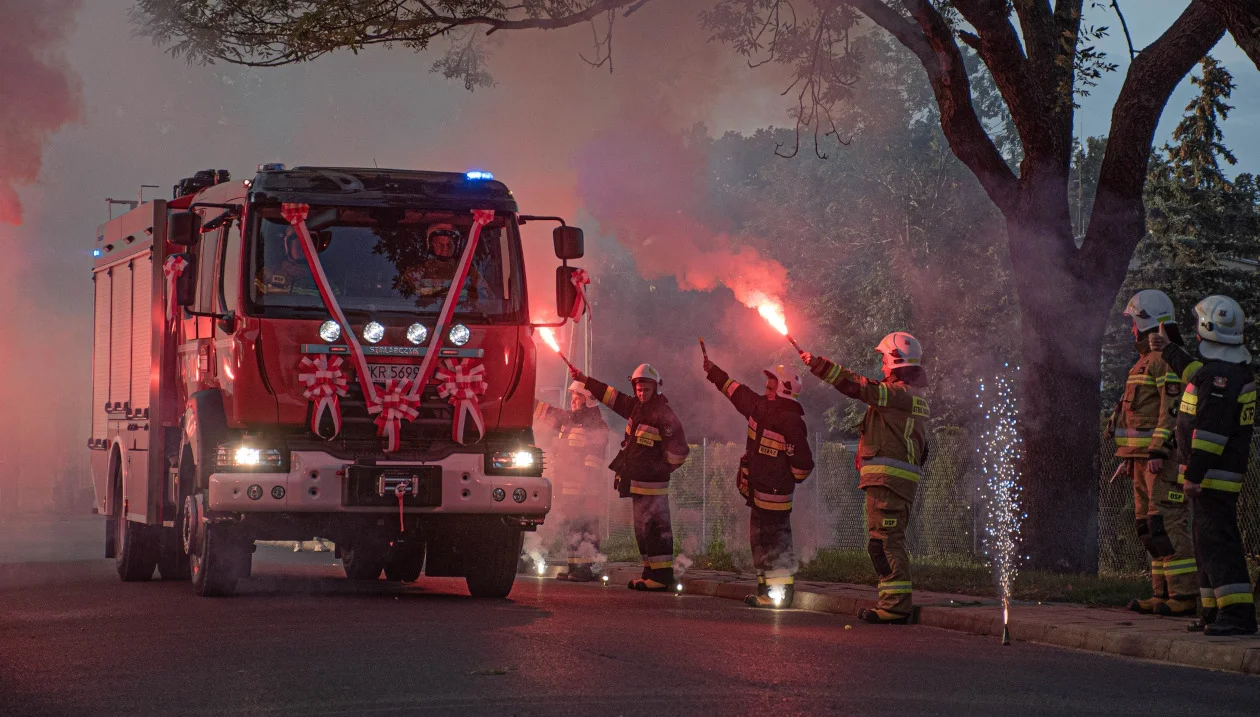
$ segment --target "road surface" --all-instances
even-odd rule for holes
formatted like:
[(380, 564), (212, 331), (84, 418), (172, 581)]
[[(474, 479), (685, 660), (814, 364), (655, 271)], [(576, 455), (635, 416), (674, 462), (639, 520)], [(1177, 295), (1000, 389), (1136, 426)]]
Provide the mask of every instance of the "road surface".
[(1260, 682), (1255, 677), (1184, 668), (1018, 643), (1004, 649), (996, 640), (922, 627), (866, 626), (844, 617), (800, 611), (767, 614), (724, 599), (634, 593), (623, 588), (521, 578), (508, 601), (472, 601), (460, 580), (425, 579), (413, 586), (348, 583), (330, 555), (259, 548), (253, 576), (234, 599), (199, 599), (186, 583), (121, 583), (111, 561), (95, 558), (0, 564), (0, 714), (323, 715), (483, 714), (494, 715), (734, 715), (853, 714), (912, 715), (1260, 714)]

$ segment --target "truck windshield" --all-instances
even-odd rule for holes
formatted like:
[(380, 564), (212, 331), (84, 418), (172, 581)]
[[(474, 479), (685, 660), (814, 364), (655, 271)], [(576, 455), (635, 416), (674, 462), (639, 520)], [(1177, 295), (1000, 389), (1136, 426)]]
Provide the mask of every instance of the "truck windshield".
[[(360, 310), (381, 313), (438, 313), (448, 292), (473, 222), (469, 213), (374, 208), (312, 207), (307, 222), (323, 269), (339, 304), (346, 311)], [(256, 211), (250, 238), (250, 302), (255, 313), (274, 317), (304, 316), (315, 311), (326, 313), (294, 229), (281, 217), (279, 208), (263, 208)], [(516, 319), (524, 302), (518, 234), (512, 221), (500, 216), (482, 230), (467, 280), (461, 289), (455, 314), (491, 322)]]

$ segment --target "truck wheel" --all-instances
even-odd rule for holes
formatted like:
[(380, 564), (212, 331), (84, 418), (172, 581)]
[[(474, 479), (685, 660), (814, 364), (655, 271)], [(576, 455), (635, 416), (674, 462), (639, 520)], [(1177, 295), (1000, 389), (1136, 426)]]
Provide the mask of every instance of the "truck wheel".
[(233, 526), (212, 523), (205, 526), (204, 533), (190, 558), (192, 584), (197, 595), (207, 597), (230, 597), (234, 592), (249, 555), (243, 540), (237, 535)]
[(479, 550), (465, 557), (466, 582), (470, 595), (475, 598), (505, 598), (511, 592), (516, 574), (518, 558), (522, 547), (523, 534), (520, 530), (503, 527), (498, 527), (481, 535)]
[(176, 529), (166, 528), (161, 530), (157, 563), (158, 572), (163, 580), (174, 580), (185, 581), (191, 578), (191, 566), (189, 556), (184, 552), (182, 540), (180, 534)]
[(343, 567), (347, 578), (352, 580), (373, 581), (378, 579), (386, 565), (385, 546), (372, 543), (357, 543), (343, 549), (342, 554)]
[(399, 542), (391, 549), (389, 560), (385, 563), (384, 570), (386, 578), (392, 581), (413, 582), (417, 580), (423, 569), (425, 553), (423, 544), (407, 543)]
[(116, 567), (120, 577), (124, 582), (147, 581), (152, 577), (157, 560), (157, 547), (154, 535), (149, 526), (126, 519), (121, 493), (121, 472), (116, 470), (116, 482), (114, 520), (115, 531), (114, 540)]

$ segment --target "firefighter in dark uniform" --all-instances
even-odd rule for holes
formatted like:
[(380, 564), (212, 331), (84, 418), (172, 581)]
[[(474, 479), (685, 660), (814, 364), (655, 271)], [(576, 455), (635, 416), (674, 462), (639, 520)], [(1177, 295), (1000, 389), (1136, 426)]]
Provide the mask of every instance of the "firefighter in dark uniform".
[(781, 365), (765, 370), (766, 384), (763, 397), (735, 381), (706, 357), (703, 365), (708, 378), (748, 421), (746, 452), (741, 459), (737, 479), (738, 490), (751, 510), (749, 535), (758, 584), (757, 594), (745, 597), (745, 603), (752, 607), (767, 608), (791, 607), (794, 593), (794, 575), (797, 565), (793, 550), (790, 517), (795, 486), (806, 479), (814, 467), (801, 407), (796, 399), (800, 389), (800, 378)]
[(1209, 296), (1195, 307), (1199, 337), (1198, 356), (1193, 357), (1165, 337), (1151, 338), (1151, 346), (1160, 349), (1166, 361), (1188, 379), (1179, 409), (1176, 434), (1181, 475), (1177, 479), (1192, 502), (1195, 544), (1203, 617), (1190, 627), (1211, 636), (1245, 635), (1257, 633), (1255, 602), (1237, 520), (1237, 505), (1249, 459), (1256, 404), (1256, 384), (1249, 351), (1243, 345), (1244, 314), (1239, 304), (1227, 296)]
[(570, 411), (561, 410), (540, 402), (536, 403), (535, 420), (553, 435), (553, 450), (554, 460), (550, 466), (557, 499), (554, 511), (566, 521), (564, 527), (568, 570), (556, 578), (582, 582), (598, 579), (595, 570), (600, 548), (600, 517), (604, 484), (600, 480), (605, 474), (606, 452), (609, 432), (598, 405), (584, 385), (575, 381), (570, 387)]
[(1150, 334), (1162, 332), (1180, 342), (1173, 303), (1162, 291), (1145, 289), (1131, 298), (1123, 312), (1130, 320), (1140, 357), (1128, 373), (1124, 392), (1109, 424), (1109, 432), (1116, 442), (1116, 455), (1132, 482), (1136, 531), (1151, 558), (1152, 598), (1131, 601), (1128, 609), (1145, 614), (1156, 613), (1167, 616), (1193, 616), (1198, 606), (1197, 567), (1189, 529), (1188, 512), (1183, 490), (1177, 483), (1177, 462), (1170, 457), (1174, 445), (1173, 434), (1183, 386), (1181, 378), (1158, 353), (1149, 347)]
[(860, 475), (859, 487), (865, 492), (868, 533), (868, 552), (879, 578), (877, 608), (862, 610), (859, 617), (866, 622), (882, 624), (907, 624), (913, 614), (910, 565), (905, 543), (905, 531), (926, 456), (926, 423), (930, 417), (928, 403), (922, 394), (927, 382), (921, 363), (922, 351), (919, 342), (907, 332), (895, 332), (885, 337), (875, 349), (882, 355), (883, 381), (869, 379), (819, 356), (803, 353), (802, 357), (813, 373), (845, 395), (863, 402), (868, 406), (861, 426), (857, 462)]
[(632, 590), (667, 591), (673, 587), (673, 540), (668, 498), (670, 474), (684, 464), (689, 451), (682, 426), (660, 390), (661, 378), (658, 372), (648, 364), (641, 364), (630, 377), (635, 396), (628, 396), (597, 380), (585, 376), (575, 369), (572, 373), (574, 380), (581, 381), (594, 397), (628, 421), (620, 452), (609, 466), (615, 473), (614, 486), (621, 496), (632, 498), (635, 533), (643, 564), (642, 576), (627, 583)]

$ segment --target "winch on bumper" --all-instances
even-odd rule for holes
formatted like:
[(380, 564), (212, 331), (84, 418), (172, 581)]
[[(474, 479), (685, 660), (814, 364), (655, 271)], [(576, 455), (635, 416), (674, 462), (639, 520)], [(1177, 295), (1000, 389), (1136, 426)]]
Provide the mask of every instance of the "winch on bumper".
[(537, 516), (541, 519), (550, 510), (551, 484), (545, 477), (521, 475), (489, 475), (483, 454), (454, 454), (442, 460), (424, 464), (378, 461), (373, 465), (356, 464), (319, 451), (293, 451), (290, 455), (288, 472), (242, 471), (218, 472), (209, 476), (208, 510), (229, 512), (398, 513), (398, 485), (403, 484), (404, 511), (410, 514), (489, 514)]

